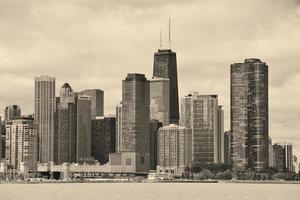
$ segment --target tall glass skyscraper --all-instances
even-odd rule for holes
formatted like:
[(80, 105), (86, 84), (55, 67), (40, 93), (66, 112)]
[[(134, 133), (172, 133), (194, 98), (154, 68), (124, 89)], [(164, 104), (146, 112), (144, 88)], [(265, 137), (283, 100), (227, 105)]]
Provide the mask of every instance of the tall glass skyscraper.
[(77, 133), (76, 137), (77, 141), (76, 152), (76, 162), (83, 162), (91, 160), (91, 108), (91, 97), (86, 95), (79, 95), (77, 99), (76, 97), (77, 109)]
[(232, 150), (231, 155), (234, 169), (239, 170), (252, 169), (257, 171), (261, 171), (268, 167), (269, 158), (268, 157), (268, 139), (269, 135), (268, 120), (268, 67), (265, 62), (261, 62), (259, 59), (252, 58), (246, 59), (244, 63), (236, 63), (231, 65), (231, 114)]
[(39, 143), (39, 162), (43, 163), (47, 163), (54, 160), (54, 125), (55, 101), (55, 77), (45, 76), (35, 77), (35, 123), (38, 127)]
[(169, 93), (170, 91), (169, 100), (169, 105), (170, 124), (178, 124), (179, 122), (179, 106), (178, 91), (178, 87), (177, 66), (177, 62), (176, 53), (169, 49), (159, 49), (154, 55), (154, 60), (153, 77), (166, 78), (168, 78), (170, 82), (170, 86)]

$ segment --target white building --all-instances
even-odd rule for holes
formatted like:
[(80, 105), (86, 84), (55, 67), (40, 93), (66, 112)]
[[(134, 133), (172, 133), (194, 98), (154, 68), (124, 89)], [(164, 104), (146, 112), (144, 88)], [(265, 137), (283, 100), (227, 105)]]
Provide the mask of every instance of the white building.
[(171, 125), (160, 128), (158, 132), (157, 141), (158, 154), (157, 167), (157, 172), (162, 173), (169, 173), (173, 174), (180, 175), (184, 172), (186, 167), (190, 166), (192, 158), (192, 130), (188, 128), (182, 127), (172, 124)]
[(38, 138), (37, 131), (33, 123), (34, 123), (33, 118), (22, 117), (20, 118), (16, 118), (6, 123), (6, 152), (5, 150), (6, 158), (6, 164), (15, 169), (20, 170), (21, 164), (22, 162), (22, 169), (26, 168), (30, 171), (35, 170), (37, 165), (38, 143)]

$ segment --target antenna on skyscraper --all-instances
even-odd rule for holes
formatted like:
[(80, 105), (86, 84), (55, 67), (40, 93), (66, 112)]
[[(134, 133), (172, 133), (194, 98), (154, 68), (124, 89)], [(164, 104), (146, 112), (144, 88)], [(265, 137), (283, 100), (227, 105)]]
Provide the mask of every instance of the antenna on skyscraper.
[(162, 29), (160, 27), (160, 48), (161, 50), (163, 45), (162, 42)]
[(169, 49), (171, 49), (171, 10), (169, 10)]

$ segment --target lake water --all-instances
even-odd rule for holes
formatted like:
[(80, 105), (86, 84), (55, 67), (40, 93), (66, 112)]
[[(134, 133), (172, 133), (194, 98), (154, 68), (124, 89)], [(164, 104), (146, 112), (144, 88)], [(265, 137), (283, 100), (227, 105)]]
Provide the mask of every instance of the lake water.
[(236, 184), (224, 183), (212, 184), (190, 183), (157, 183), (153, 184), (149, 183), (87, 183), (83, 184), (0, 184), (0, 200), (170, 200), (242, 200), (300, 200), (300, 185), (295, 185), (291, 184), (287, 185), (283, 184)]

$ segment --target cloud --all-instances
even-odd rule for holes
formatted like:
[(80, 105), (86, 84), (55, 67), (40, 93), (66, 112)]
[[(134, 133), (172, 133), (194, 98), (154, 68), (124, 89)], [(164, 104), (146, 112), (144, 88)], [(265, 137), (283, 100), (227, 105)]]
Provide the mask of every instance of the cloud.
[(159, 46), (159, 33), (162, 28), (164, 46), (167, 48), (169, 8), (172, 16), (172, 47), (177, 52), (180, 93), (181, 97), (189, 91), (198, 91), (205, 94), (212, 93), (219, 95), (219, 102), (224, 105), (226, 120), (226, 129), (229, 129), (229, 67), (232, 63), (241, 62), (248, 57), (258, 57), (269, 65), (270, 89), (270, 133), (274, 140), (281, 139), (293, 140), (299, 152), (300, 148), (300, 139), (297, 132), (299, 120), (299, 106), (296, 102), (300, 99), (299, 86), (300, 62), (299, 58), (300, 52), (299, 36), (300, 32), (300, 1), (292, 0), (238, 0), (200, 1), (190, 0), (186, 1), (176, 0), (169, 1), (153, 0), (118, 0), (114, 1), (102, 0), (73, 0), (67, 1), (47, 0), (43, 1), (33, 0), (22, 1), (12, 0), (0, 1), (0, 111), (6, 106), (14, 103), (19, 104), (25, 113), (33, 113), (33, 80), (35, 75), (48, 74), (57, 77), (57, 92), (64, 82), (69, 82), (73, 89), (78, 91), (88, 88), (100, 88), (105, 90), (105, 105), (106, 113), (114, 113), (116, 104), (121, 100), (121, 80), (130, 72), (136, 72), (145, 73), (149, 79), (152, 75), (153, 54)]

